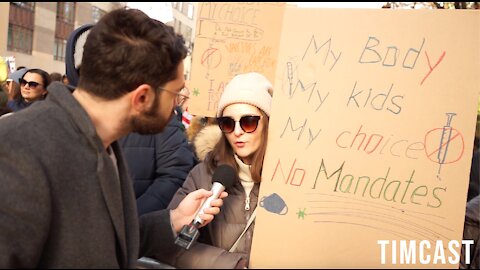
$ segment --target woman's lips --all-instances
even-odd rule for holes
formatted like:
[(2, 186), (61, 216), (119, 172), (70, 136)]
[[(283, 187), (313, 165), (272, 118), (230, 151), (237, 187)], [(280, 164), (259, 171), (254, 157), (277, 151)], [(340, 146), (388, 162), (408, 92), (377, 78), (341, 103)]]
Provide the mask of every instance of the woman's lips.
[(235, 142), (235, 145), (240, 148), (245, 146), (245, 142)]

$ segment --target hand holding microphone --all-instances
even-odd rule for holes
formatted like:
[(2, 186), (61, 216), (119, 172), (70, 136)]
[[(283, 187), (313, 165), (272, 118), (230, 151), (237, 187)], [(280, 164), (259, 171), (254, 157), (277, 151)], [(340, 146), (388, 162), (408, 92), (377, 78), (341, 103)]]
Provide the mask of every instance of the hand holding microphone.
[[(182, 228), (185, 224), (189, 224), (192, 220), (192, 218), (198, 211), (200, 205), (210, 196), (211, 196), (212, 192), (204, 189), (200, 189), (189, 193), (179, 204), (176, 209), (170, 210), (170, 217), (172, 226), (174, 231), (178, 233)], [(206, 209), (206, 211), (203, 216), (206, 222), (205, 224), (213, 220), (214, 216), (220, 212), (220, 208), (223, 204), (223, 199), (229, 195), (225, 192), (223, 192), (219, 199), (212, 201), (211, 208)]]
[(195, 242), (199, 235), (198, 229), (207, 220), (202, 219), (201, 215), (203, 215), (206, 209), (212, 207), (211, 202), (219, 198), (224, 190), (229, 187), (233, 185), (237, 177), (236, 172), (231, 166), (227, 165), (220, 165), (215, 171), (212, 177), (213, 186), (211, 190), (213, 193), (201, 206), (198, 210), (195, 216), (189, 225), (184, 225), (182, 229), (177, 237), (175, 241), (176, 244), (186, 249), (189, 249), (191, 245)]

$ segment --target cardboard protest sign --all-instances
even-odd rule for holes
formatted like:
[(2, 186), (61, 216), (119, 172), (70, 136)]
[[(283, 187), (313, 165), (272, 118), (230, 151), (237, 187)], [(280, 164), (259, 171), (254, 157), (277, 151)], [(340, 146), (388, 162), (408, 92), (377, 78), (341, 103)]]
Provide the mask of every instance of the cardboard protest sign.
[(9, 73), (8, 72), (8, 68), (7, 63), (8, 62), (4, 61), (4, 57), (0, 57), (0, 82), (2, 82), (6, 80)]
[(13, 56), (7, 56), (3, 57), (0, 57), (0, 82), (1, 82), (5, 81), (8, 77), (9, 74), (12, 73), (16, 70), (15, 61), (15, 57)]
[(255, 71), (263, 74), (273, 81), (275, 71), (283, 14), (285, 3), (274, 3), (240, 2), (234, 3), (206, 2), (199, 4), (198, 18), (197, 22), (195, 44), (192, 61), (191, 93), (188, 108), (189, 112), (196, 115), (211, 116), (215, 115), (220, 97), (227, 82), (237, 74)]
[(425, 267), (457, 268), (459, 251), (461, 243), (480, 82), (480, 37), (478, 12), (451, 10), (372, 10), (308, 9), (288, 8), (283, 19), (280, 44), (274, 82), (274, 98), (270, 121), (268, 146), (263, 170), (250, 267), (316, 268)]

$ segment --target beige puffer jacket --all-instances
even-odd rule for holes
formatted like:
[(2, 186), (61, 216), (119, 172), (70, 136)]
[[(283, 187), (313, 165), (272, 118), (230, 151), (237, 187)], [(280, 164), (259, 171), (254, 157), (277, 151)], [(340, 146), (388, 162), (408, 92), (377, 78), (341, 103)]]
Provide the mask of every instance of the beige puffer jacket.
[[(224, 203), (219, 214), (215, 216), (214, 220), (200, 231), (199, 243), (195, 244), (190, 250), (181, 252), (171, 261), (166, 263), (182, 268), (234, 268), (241, 258), (247, 258), (250, 253), (254, 223), (253, 223), (242, 237), (238, 245), (235, 253), (228, 252), (244, 229), (257, 204), (258, 198), (259, 184), (255, 184), (250, 194), (249, 210), (246, 210), (246, 194), (239, 180), (231, 188), (226, 190), (229, 195), (224, 199)], [(201, 188), (210, 190), (212, 186), (212, 175), (208, 173), (205, 163), (200, 163), (191, 171), (184, 183), (183, 187), (177, 191), (168, 207), (171, 209), (175, 208), (188, 193)]]
[[(239, 180), (228, 190), (229, 196), (224, 199), (224, 203), (219, 214), (215, 216), (214, 220), (205, 227), (201, 228), (200, 232), (200, 236), (196, 243), (187, 251), (182, 249), (174, 256), (167, 258), (158, 258), (163, 262), (174, 266), (178, 268), (235, 268), (241, 259), (247, 259), (251, 249), (254, 221), (248, 230), (242, 237), (234, 253), (227, 252), (232, 246), (244, 229), (250, 216), (257, 205), (259, 188), (259, 184), (255, 184), (250, 194), (249, 210), (245, 210), (246, 193)], [(183, 187), (178, 190), (167, 208), (171, 209), (176, 208), (180, 202), (188, 193), (201, 188), (211, 191), (212, 183), (212, 174), (208, 173), (205, 163), (200, 163), (192, 169), (184, 183)], [(195, 137), (193, 141), (195, 150), (200, 160), (204, 160), (205, 156), (210, 152), (221, 137), (222, 133), (217, 125), (210, 125), (203, 128)]]

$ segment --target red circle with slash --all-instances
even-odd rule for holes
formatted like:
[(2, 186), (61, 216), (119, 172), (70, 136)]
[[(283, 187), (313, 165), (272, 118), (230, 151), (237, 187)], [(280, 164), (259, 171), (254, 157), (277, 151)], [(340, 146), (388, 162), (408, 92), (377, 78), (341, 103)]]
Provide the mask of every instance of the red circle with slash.
[(436, 128), (431, 130), (426, 133), (424, 141), (425, 151), (427, 158), (436, 163), (440, 163), (437, 156), (440, 148), (448, 149), (448, 153), (444, 153), (447, 155), (444, 162), (441, 164), (447, 164), (456, 162), (461, 159), (463, 155), (465, 146), (464, 143), (464, 139), (461, 133), (455, 128), (451, 128), (452, 132), (450, 137), (447, 142), (442, 142), (441, 146), (439, 145), (442, 137), (442, 133), (444, 132), (444, 128)]
[(201, 58), (201, 64), (206, 67), (209, 68), (215, 68), (219, 66), (222, 58), (221, 53), (218, 48), (210, 48), (206, 50), (205, 50)]

